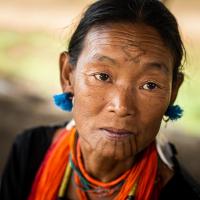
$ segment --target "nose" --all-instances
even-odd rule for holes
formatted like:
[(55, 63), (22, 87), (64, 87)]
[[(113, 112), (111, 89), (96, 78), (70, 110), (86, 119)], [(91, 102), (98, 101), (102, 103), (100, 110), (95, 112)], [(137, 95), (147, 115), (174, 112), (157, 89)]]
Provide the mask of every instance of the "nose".
[(108, 108), (109, 112), (113, 112), (114, 113), (120, 117), (124, 117), (132, 115), (135, 115), (137, 107), (136, 104), (136, 96), (135, 92), (129, 89), (125, 88), (117, 88), (115, 92), (112, 94), (111, 99), (109, 103), (109, 104)]

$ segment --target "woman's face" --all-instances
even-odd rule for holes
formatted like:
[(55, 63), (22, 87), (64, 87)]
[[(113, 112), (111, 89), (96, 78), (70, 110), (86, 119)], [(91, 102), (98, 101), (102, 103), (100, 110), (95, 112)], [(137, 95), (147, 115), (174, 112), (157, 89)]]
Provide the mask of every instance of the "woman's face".
[(74, 101), (73, 114), (82, 145), (89, 150), (95, 151), (102, 156), (119, 160), (123, 160), (132, 157), (150, 144), (154, 139), (159, 130), (162, 118), (171, 100), (172, 90), (173, 59), (170, 52), (155, 29), (145, 25), (137, 24), (123, 24), (117, 23), (91, 29), (85, 38), (83, 50), (78, 60), (76, 68), (73, 72), (72, 77), (72, 84), (74, 96)]

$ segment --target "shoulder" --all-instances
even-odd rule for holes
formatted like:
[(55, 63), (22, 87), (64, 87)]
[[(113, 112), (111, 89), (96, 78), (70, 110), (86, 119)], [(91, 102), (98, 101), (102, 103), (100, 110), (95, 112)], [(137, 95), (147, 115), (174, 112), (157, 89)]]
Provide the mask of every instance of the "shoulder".
[(9, 157), (2, 176), (0, 190), (0, 199), (26, 199), (26, 197), (29, 192), (32, 182), (39, 167), (48, 148), (49, 147), (56, 132), (56, 130), (65, 126), (65, 124), (60, 125), (48, 126), (41, 126), (29, 129), (27, 129), (20, 134), (18, 134), (12, 146)]
[(189, 200), (187, 199), (196, 200), (200, 200), (200, 186), (189, 174), (186, 170), (181, 167), (180, 168), (180, 169), (176, 171), (173, 177), (172, 178), (162, 190), (161, 193), (160, 199), (163, 200), (172, 199), (176, 199)]
[(38, 148), (41, 144), (41, 148), (44, 144), (45, 147), (46, 145), (48, 146), (54, 136), (55, 132), (61, 126), (38, 126), (40, 127), (36, 127), (29, 129), (24, 130), (21, 134), (17, 135), (17, 136), (14, 142), (14, 146), (20, 148), (20, 147), (25, 148), (23, 147), (28, 147), (29, 149), (34, 148), (35, 144)]
[(40, 160), (41, 159), (51, 143), (52, 140), (56, 131), (59, 127), (60, 126), (40, 126), (34, 128), (28, 129), (24, 131), (16, 137), (15, 142), (14, 140), (13, 146), (11, 152), (11, 156), (17, 156), (18, 162), (18, 164), (25, 164), (36, 165)]
[(177, 152), (176, 148), (173, 144), (169, 142), (162, 136), (162, 138), (157, 138), (157, 149), (159, 157), (162, 161), (169, 169), (173, 171), (173, 175), (162, 189), (161, 191), (160, 200), (176, 199), (187, 200), (189, 199), (194, 200), (200, 200), (200, 186), (186, 170), (182, 167), (177, 158)]

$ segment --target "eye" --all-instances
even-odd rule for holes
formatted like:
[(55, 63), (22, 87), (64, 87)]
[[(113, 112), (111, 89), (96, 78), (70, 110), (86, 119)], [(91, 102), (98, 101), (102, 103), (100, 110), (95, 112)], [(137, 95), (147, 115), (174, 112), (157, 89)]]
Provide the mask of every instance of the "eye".
[(158, 86), (156, 83), (152, 82), (149, 82), (145, 84), (142, 86), (143, 89), (148, 90), (153, 90), (159, 87)]
[(104, 73), (97, 73), (99, 74), (94, 74), (94, 77), (98, 80), (106, 82), (109, 82), (110, 80), (110, 76), (108, 74)]

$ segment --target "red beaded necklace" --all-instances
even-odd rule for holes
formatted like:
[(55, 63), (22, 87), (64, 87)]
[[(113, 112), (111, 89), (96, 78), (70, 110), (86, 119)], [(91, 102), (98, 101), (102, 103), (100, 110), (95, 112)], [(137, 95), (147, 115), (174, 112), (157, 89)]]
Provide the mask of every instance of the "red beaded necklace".
[[(76, 139), (77, 134), (75, 128), (70, 129), (72, 130), (67, 131), (65, 130), (57, 140), (52, 144), (47, 153), (34, 181), (33, 187), (31, 192), (29, 196), (29, 200), (53, 200), (65, 197), (67, 189), (68, 184), (71, 179), (75, 179), (74, 180), (78, 186), (77, 191), (80, 200), (87, 200), (87, 191), (82, 190), (83, 183), (81, 181), (81, 176), (88, 182), (91, 188), (91, 191), (98, 187), (105, 191), (108, 190), (112, 193), (113, 188), (120, 183), (122, 183), (118, 189), (119, 191), (114, 200), (124, 200), (131, 199), (133, 196), (135, 200), (158, 200), (159, 187), (155, 184), (156, 180), (158, 163), (157, 158), (157, 153), (156, 148), (154, 143), (150, 144), (143, 152), (140, 157), (137, 161), (132, 168), (127, 171), (117, 179), (108, 183), (103, 183), (91, 177), (86, 171), (84, 167), (83, 163), (81, 159), (81, 153), (79, 143)], [(81, 175), (76, 173), (71, 164), (70, 159), (70, 154), (72, 162), (77, 169), (81, 172)], [(77, 147), (78, 151), (76, 153), (75, 150)], [(71, 176), (73, 171), (74, 176)], [(109, 192), (107, 193), (109, 196)]]
[[(97, 180), (93, 178), (89, 175), (85, 169), (83, 165), (79, 139), (76, 145), (76, 152), (71, 150), (72, 154), (71, 165), (75, 165), (73, 168), (75, 172), (74, 174), (74, 178), (77, 188), (77, 194), (81, 200), (88, 200), (87, 193), (93, 193), (99, 197), (107, 196), (111, 196), (113, 194), (117, 191), (119, 191), (114, 200), (131, 199), (131, 197), (135, 197), (134, 199), (142, 200), (140, 199), (149, 200), (156, 189), (155, 186), (155, 182), (157, 171), (157, 154), (154, 142), (142, 153), (141, 157), (132, 168), (128, 170), (118, 178), (110, 182), (106, 183)], [(157, 199), (156, 197), (153, 199)]]

